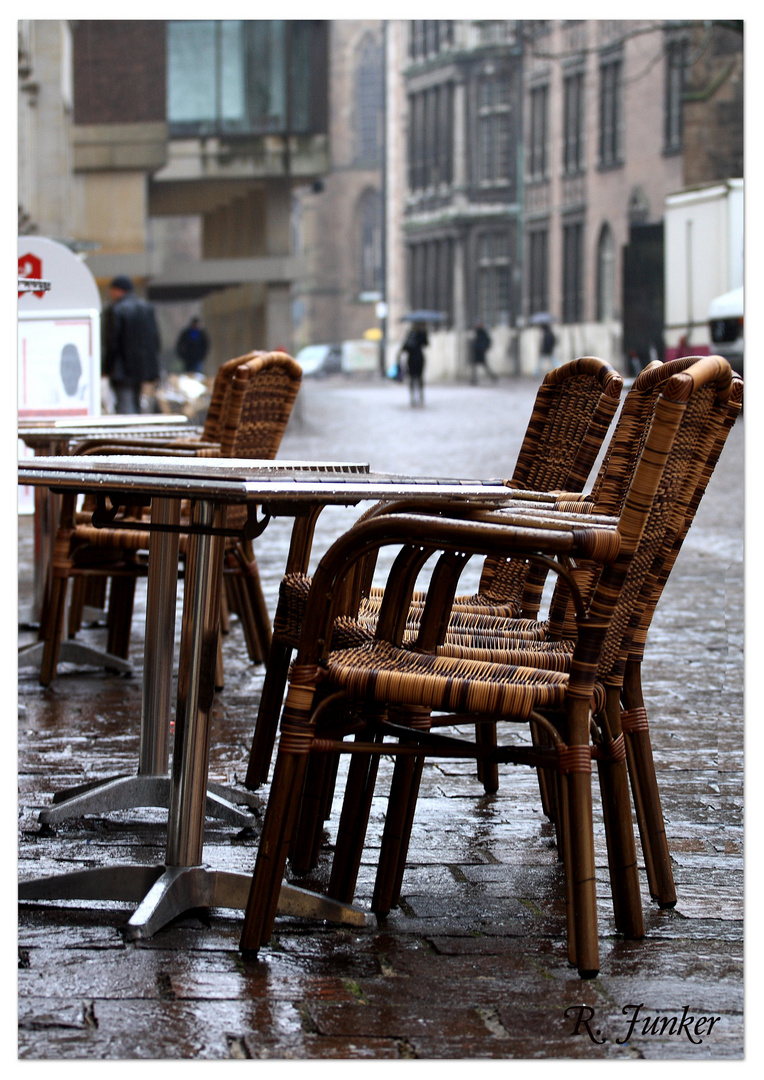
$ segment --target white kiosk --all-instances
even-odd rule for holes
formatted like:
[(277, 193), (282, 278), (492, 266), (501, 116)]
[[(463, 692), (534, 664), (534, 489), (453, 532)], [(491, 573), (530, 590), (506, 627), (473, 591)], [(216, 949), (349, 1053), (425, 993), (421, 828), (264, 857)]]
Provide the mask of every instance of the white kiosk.
[[(48, 283), (49, 287), (36, 291), (18, 291), (18, 420), (59, 419), (101, 415), (100, 338), (101, 301), (94, 277), (86, 265), (64, 245), (43, 237), (21, 236), (18, 240), (18, 277)], [(19, 488), (19, 512), (32, 513), (34, 506), (33, 491), (28, 488)], [(19, 457), (31, 456), (31, 452), (19, 442)]]

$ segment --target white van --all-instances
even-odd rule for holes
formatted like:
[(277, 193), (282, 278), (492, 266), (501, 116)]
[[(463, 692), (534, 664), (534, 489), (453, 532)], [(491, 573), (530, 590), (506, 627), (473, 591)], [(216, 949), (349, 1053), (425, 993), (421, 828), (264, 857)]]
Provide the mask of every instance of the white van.
[(743, 374), (743, 353), (744, 291), (742, 286), (713, 299), (709, 307), (708, 322), (713, 352), (726, 358), (737, 373)]

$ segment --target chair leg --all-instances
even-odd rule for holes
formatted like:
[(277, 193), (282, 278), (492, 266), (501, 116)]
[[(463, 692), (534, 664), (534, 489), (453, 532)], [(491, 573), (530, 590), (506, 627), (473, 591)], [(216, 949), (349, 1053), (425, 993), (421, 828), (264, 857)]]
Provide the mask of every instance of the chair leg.
[(257, 561), (251, 543), (247, 542), (247, 547), (237, 546), (236, 553), (240, 568), (243, 586), (250, 605), (255, 632), (264, 658), (268, 656), (272, 640), (272, 629), (271, 622), (264, 596)]
[(221, 592), (220, 633), (227, 636), (230, 632), (230, 614), (232, 610), (231, 604), (233, 600), (230, 587), (231, 583), (229, 578), (224, 577), (224, 583)]
[[(328, 890), (328, 896), (346, 903), (352, 902), (362, 857), (378, 770), (379, 759), (377, 755), (353, 754), (350, 763), (335, 847), (335, 851)], [(383, 737), (375, 735), (374, 742), (381, 742)]]
[(650, 738), (646, 711), (642, 694), (640, 664), (631, 661), (627, 666), (622, 696), (624, 708), (620, 716), (626, 743), (628, 767), (631, 780), (651, 896), (663, 907), (674, 907), (677, 899)]
[(278, 725), (278, 721), (288, 676), (292, 647), (274, 640), (270, 653), (265, 675), (244, 785), (253, 791), (267, 781)]
[(222, 631), (218, 632), (216, 655), (215, 682), (215, 692), (223, 691), (225, 685), (223, 651), (222, 648)]
[(83, 612), (85, 604), (88, 579), (84, 578), (75, 578), (73, 582), (69, 604), (68, 621), (68, 638), (74, 638), (82, 625)]
[(314, 727), (309, 717), (314, 689), (312, 685), (296, 686), (292, 685), (285, 704), (281, 730), (288, 734), (287, 747), (279, 746), (271, 791), (266, 811), (240, 942), (241, 952), (255, 955), (270, 936), (277, 911), (280, 889), (292, 836), (297, 817), (309, 748), (313, 738)]
[(61, 642), (63, 634), (66, 608), (66, 596), (69, 577), (67, 568), (54, 568), (41, 631), (43, 643), (43, 651), (39, 681), (42, 686), (48, 686), (56, 675)]
[(573, 753), (585, 747), (580, 759), (570, 766), (565, 779), (568, 820), (565, 828), (566, 838), (566, 874), (569, 878), (573, 904), (572, 919), (569, 923), (569, 933), (574, 949), (574, 962), (582, 978), (594, 978), (598, 972), (599, 965), (592, 807), (592, 793), (588, 730), (589, 712), (588, 703), (575, 699), (570, 703), (568, 719), (568, 746)]
[(327, 785), (332, 786), (334, 755), (311, 755), (307, 764), (299, 817), (289, 856), (289, 862), (293, 872), (298, 875), (306, 874), (317, 865), (323, 833), (325, 801)]
[(127, 659), (129, 655), (130, 640), (134, 603), (136, 578), (132, 575), (128, 576), (116, 575), (112, 577), (111, 584), (108, 617), (107, 650), (112, 655)]
[[(415, 757), (401, 755), (396, 758), (389, 795), (371, 910), (380, 915), (385, 915), (399, 903), (416, 807), (425, 761), (425, 755)], [(431, 727), (431, 712), (426, 709), (411, 709), (397, 719), (416, 730), (429, 731)]]
[(608, 862), (615, 917), (616, 928), (628, 938), (639, 939), (645, 935), (631, 810), (624, 744), (621, 736), (619, 718), (620, 714), (619, 687), (610, 687), (608, 691), (607, 715), (602, 718), (603, 741), (600, 745), (604, 755), (597, 761), (608, 854)]
[[(484, 789), (487, 794), (494, 794), (499, 788), (498, 764), (495, 762), (484, 759), (478, 760), (477, 771), (478, 780), (483, 784)], [(492, 723), (481, 723), (475, 725), (476, 742), (479, 746), (492, 747), (497, 746), (497, 736), (496, 725)]]

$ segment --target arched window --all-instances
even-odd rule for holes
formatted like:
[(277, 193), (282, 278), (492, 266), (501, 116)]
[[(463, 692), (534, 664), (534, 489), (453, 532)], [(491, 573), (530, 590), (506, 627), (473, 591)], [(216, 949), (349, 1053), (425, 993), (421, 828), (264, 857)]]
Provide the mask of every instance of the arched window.
[(599, 236), (597, 250), (597, 321), (606, 321), (615, 317), (615, 243), (612, 228), (606, 223), (602, 226)]
[(371, 165), (380, 164), (382, 155), (383, 121), (384, 117), (383, 102), (384, 83), (383, 76), (383, 52), (381, 43), (370, 35), (365, 35), (356, 51), (355, 81), (356, 87), (355, 139), (356, 147), (356, 160), (358, 164)]
[(358, 206), (358, 218), (360, 229), (360, 293), (382, 292), (382, 200), (380, 191), (368, 189), (361, 196)]

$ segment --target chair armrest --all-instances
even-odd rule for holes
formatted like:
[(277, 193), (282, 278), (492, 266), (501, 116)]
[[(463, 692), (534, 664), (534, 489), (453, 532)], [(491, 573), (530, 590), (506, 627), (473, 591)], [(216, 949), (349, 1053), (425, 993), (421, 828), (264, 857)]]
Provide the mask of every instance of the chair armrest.
[(566, 520), (564, 515), (535, 516), (503, 514), (497, 521), (467, 521), (460, 519), (394, 513), (376, 515), (358, 523), (332, 544), (319, 563), (314, 575), (306, 609), (298, 662), (317, 663), (328, 649), (332, 625), (342, 598), (342, 585), (359, 561), (387, 546), (409, 546), (429, 552), (457, 552), (466, 555), (515, 556), (543, 561), (549, 567), (552, 560), (576, 558), (609, 562), (619, 556), (621, 535), (612, 520), (607, 524)]

